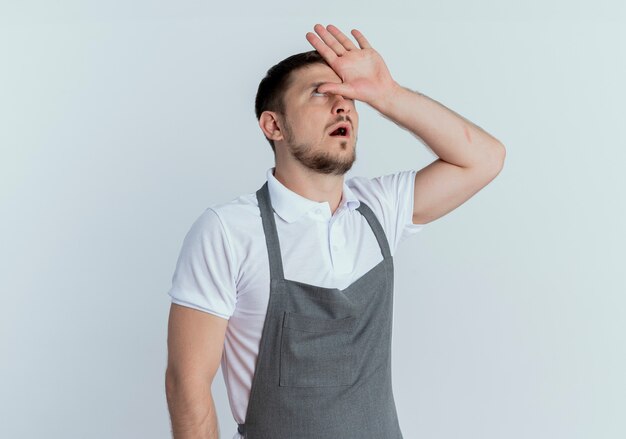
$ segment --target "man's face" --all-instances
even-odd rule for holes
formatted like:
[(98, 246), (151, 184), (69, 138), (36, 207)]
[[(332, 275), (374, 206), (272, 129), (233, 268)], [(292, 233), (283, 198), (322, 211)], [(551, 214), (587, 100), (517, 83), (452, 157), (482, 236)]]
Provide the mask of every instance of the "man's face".
[[(292, 81), (284, 97), (285, 114), (282, 120), (285, 146), (293, 157), (306, 167), (320, 173), (338, 175), (343, 175), (351, 168), (356, 158), (356, 146), (358, 123), (358, 116), (354, 101), (338, 95), (317, 93), (317, 86), (327, 82), (342, 83), (340, 77), (326, 64), (314, 64), (292, 72)], [(345, 136), (330, 135), (339, 123), (347, 124), (347, 132)]]

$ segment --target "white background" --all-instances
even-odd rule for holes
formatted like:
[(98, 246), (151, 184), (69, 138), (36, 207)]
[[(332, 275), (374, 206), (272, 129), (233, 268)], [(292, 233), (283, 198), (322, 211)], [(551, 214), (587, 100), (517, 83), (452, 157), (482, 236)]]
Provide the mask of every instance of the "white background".
[[(335, 24), (347, 34), (353, 27), (361, 30), (384, 59), (399, 84), (418, 90), (476, 123), (505, 144), (508, 158), (500, 175), (472, 199), (401, 245), (396, 256), (393, 376), (397, 407), (405, 438), (478, 439), (620, 439), (626, 437), (626, 345), (624, 255), (625, 184), (626, 8), (621, 1), (446, 2), (378, 3), (360, 1), (296, 3), (288, 0), (255, 3), (180, 1), (2, 1), (0, 9), (0, 438), (169, 438), (170, 428), (164, 389), (169, 286), (184, 234), (206, 207), (259, 189), (274, 158), (254, 118), (254, 95), (267, 69), (291, 54), (312, 49), (304, 36), (316, 23)], [(373, 176), (427, 165), (436, 158), (421, 142), (362, 103), (356, 103), (361, 115), (357, 161), (349, 175)], [(213, 387), (223, 437), (230, 438), (235, 428), (220, 371)]]

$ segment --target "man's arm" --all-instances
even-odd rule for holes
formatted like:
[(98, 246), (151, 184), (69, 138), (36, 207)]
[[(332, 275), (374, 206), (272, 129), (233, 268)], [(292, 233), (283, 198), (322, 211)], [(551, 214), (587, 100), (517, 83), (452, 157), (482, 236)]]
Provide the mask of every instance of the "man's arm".
[(358, 42), (359, 48), (335, 26), (330, 25), (326, 28), (318, 24), (313, 27), (319, 36), (313, 33), (307, 33), (306, 38), (342, 80), (341, 84), (327, 83), (317, 87), (320, 93), (332, 93), (367, 103), (396, 124), (408, 130), (423, 141), (440, 158), (416, 173), (413, 224), (424, 224), (442, 216), (462, 204), (497, 176), (503, 166), (505, 151), (503, 144), (477, 126), (430, 98), (402, 87), (394, 80), (382, 58), (360, 31), (353, 29), (352, 34)]
[(413, 219), (413, 224), (426, 224), (448, 213), (465, 202), (496, 177), (502, 169), (506, 153), (503, 144), (479, 127), (438, 102), (424, 95), (397, 85), (385, 100), (381, 100), (376, 109), (384, 116), (422, 140), (439, 158), (416, 173), (415, 179)]
[(172, 424), (173, 439), (219, 439), (217, 418), (211, 392), (211, 385), (220, 363), (228, 320), (214, 315), (172, 303), (170, 310), (168, 329), (168, 361), (165, 380), (166, 396)]

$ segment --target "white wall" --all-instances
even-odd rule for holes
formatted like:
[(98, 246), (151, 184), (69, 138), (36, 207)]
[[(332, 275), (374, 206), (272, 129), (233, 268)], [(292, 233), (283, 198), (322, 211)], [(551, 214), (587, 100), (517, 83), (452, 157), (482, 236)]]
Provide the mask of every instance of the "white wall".
[[(274, 158), (254, 118), (253, 103), (257, 85), (269, 67), (290, 54), (312, 49), (304, 37), (316, 22), (361, 30), (383, 57), (398, 82), (432, 97), (484, 128), (507, 146), (507, 160), (502, 173), (481, 192), (401, 246), (396, 256), (396, 286), (393, 366), (396, 401), (405, 438), (614, 439), (626, 437), (626, 349), (624, 245), (626, 135), (624, 129), (626, 16), (624, 2), (453, 2), (367, 4), (361, 1), (296, 3), (291, 1), (215, 4), (193, 1), (3, 2), (0, 11), (0, 438), (169, 438), (170, 427), (164, 391), (168, 290), (183, 236), (205, 207), (259, 189)], [(422, 168), (435, 158), (422, 143), (361, 103), (358, 159), (350, 175), (373, 176), (402, 169)], [(223, 438), (231, 438), (234, 426), (220, 373), (214, 387)]]

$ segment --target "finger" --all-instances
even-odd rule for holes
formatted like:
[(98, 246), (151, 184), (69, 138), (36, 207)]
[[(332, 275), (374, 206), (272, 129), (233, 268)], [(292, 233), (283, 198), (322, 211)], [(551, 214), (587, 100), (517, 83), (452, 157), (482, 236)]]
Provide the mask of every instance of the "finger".
[(369, 48), (371, 49), (372, 47), (362, 33), (356, 29), (353, 29), (351, 32), (359, 44), (360, 48), (362, 49)]
[(327, 26), (327, 30), (348, 50), (353, 50), (358, 49), (351, 40), (341, 32), (338, 28), (331, 24)]
[(314, 29), (319, 35), (324, 42), (339, 56), (343, 55), (347, 50), (339, 43), (335, 37), (331, 34), (320, 24), (315, 24)]
[(335, 95), (340, 95), (345, 98), (350, 99), (354, 99), (354, 90), (351, 86), (341, 83), (324, 83), (317, 88), (320, 93), (329, 93)]
[(309, 42), (329, 65), (332, 65), (337, 58), (337, 54), (322, 41), (318, 36), (311, 32), (306, 33), (306, 38)]

